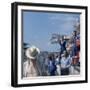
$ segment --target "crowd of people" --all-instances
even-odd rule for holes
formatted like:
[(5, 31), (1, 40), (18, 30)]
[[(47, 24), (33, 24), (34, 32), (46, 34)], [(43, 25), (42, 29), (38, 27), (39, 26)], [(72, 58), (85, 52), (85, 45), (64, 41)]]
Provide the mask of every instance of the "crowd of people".
[[(64, 75), (68, 75), (75, 74), (71, 72), (74, 72), (70, 69), (73, 67), (74, 68), (73, 70), (75, 69), (79, 71), (77, 72), (80, 72), (80, 32), (78, 29), (77, 31), (73, 31), (72, 36), (68, 37), (68, 40), (67, 37), (61, 36), (63, 37), (59, 40), (59, 44), (61, 48), (60, 47), (60, 52), (58, 54), (52, 53), (48, 54), (48, 55), (46, 58), (45, 56), (43, 60), (42, 58), (43, 63), (41, 64), (42, 66), (41, 68), (39, 63), (38, 65), (39, 61), (39, 58), (37, 61), (37, 54), (38, 56), (40, 52), (38, 48), (34, 47), (30, 48), (27, 49), (26, 54), (28, 61), (27, 59), (25, 63), (24, 61), (23, 68), (23, 75), (24, 77), (37, 76), (45, 76), (43, 75), (48, 76)], [(44, 66), (44, 70), (43, 68)], [(79, 68), (77, 68), (78, 66)]]
[[(79, 73), (80, 71), (80, 32), (78, 31), (74, 31), (72, 35), (72, 37), (70, 37), (67, 41), (63, 35), (59, 43), (61, 47), (60, 53), (59, 54), (55, 56), (55, 54), (53, 54), (49, 55), (48, 59), (48, 63), (47, 66), (48, 64), (48, 69), (49, 73), (51, 76), (54, 75), (67, 75), (74, 74), (73, 71), (74, 70), (77, 69)], [(72, 66), (73, 68), (73, 70), (71, 70)], [(77, 68), (78, 66), (78, 70)]]

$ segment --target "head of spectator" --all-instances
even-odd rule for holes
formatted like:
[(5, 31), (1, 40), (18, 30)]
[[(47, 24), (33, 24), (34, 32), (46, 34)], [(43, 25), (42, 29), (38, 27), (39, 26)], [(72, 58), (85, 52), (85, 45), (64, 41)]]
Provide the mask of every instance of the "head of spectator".
[(77, 35), (77, 31), (75, 31), (77, 30), (73, 31), (73, 36), (76, 36)]
[(65, 58), (67, 58), (69, 54), (67, 53), (69, 52), (65, 51), (63, 53)]

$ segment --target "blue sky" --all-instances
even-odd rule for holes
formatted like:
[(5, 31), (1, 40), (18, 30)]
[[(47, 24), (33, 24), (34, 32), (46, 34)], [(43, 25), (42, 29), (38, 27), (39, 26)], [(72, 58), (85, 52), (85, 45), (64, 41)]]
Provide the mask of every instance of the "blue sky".
[(37, 12), (27, 11), (23, 11), (23, 36), (24, 42), (29, 43), (31, 47), (33, 45), (37, 47), (42, 51), (55, 51), (59, 50), (59, 45), (57, 44), (52, 44), (50, 43), (50, 39), (53, 33), (57, 33), (62, 35), (63, 34), (67, 35), (71, 35), (71, 33), (72, 33), (74, 29), (73, 25), (79, 20), (80, 20), (80, 14), (64, 13), (57, 13), (41, 12)]

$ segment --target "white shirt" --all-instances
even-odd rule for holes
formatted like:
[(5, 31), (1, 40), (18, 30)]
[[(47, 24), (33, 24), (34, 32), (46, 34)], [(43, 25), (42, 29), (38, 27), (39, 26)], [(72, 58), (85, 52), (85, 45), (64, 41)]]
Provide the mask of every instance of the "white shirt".
[(25, 63), (24, 61), (23, 68), (23, 76), (25, 77), (29, 77), (38, 76), (39, 75), (39, 71), (37, 66), (34, 66), (32, 61), (31, 60), (29, 64), (28, 59)]

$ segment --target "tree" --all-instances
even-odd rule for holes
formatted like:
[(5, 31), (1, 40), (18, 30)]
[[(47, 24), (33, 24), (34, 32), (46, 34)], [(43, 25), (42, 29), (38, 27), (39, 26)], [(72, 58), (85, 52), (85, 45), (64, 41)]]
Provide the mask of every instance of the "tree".
[(51, 44), (60, 44), (60, 40), (62, 36), (59, 34), (52, 34), (52, 36), (50, 40)]

